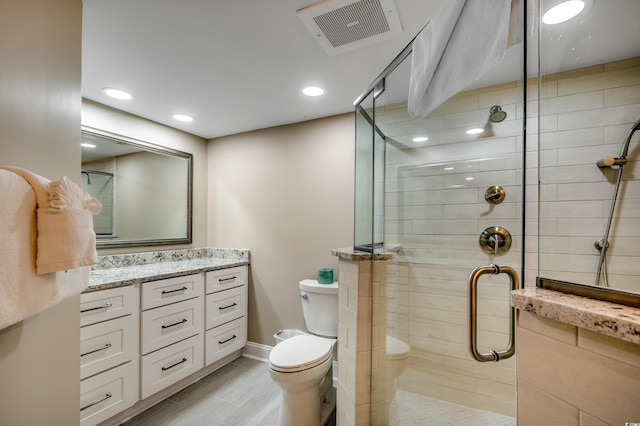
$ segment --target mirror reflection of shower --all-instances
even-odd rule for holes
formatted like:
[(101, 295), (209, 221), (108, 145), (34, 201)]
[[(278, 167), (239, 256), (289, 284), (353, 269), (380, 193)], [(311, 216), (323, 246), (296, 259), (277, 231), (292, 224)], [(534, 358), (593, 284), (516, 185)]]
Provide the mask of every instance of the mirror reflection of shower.
[(114, 177), (112, 173), (94, 170), (82, 169), (81, 174), (81, 184), (82, 190), (86, 192), (101, 202), (103, 207), (99, 215), (93, 216), (94, 230), (98, 238), (113, 238), (115, 226), (114, 215), (114, 194), (115, 188), (114, 181)]
[(609, 236), (612, 224), (615, 207), (622, 178), (623, 170), (628, 161), (627, 157), (629, 147), (633, 134), (640, 129), (640, 119), (630, 129), (622, 145), (620, 153), (618, 157), (606, 157), (597, 161), (597, 166), (601, 169), (612, 168), (617, 165), (617, 175), (613, 193), (607, 222), (603, 238), (595, 241), (594, 246), (599, 252), (599, 256), (595, 282), (595, 286), (609, 287), (606, 260), (606, 253), (609, 247)]

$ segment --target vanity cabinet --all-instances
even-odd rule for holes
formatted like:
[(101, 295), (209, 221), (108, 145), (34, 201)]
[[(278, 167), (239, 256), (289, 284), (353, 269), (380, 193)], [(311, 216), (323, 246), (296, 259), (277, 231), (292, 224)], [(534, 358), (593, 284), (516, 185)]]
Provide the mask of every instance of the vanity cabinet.
[(206, 277), (206, 310), (205, 363), (209, 365), (229, 354), (244, 347), (246, 343), (247, 320), (246, 320), (248, 299), (247, 280), (247, 267), (244, 266), (207, 272)]
[(81, 339), (80, 348), (81, 370), (81, 426), (92, 426), (107, 420), (106, 424), (119, 424), (188, 385), (190, 381), (196, 380), (228, 363), (246, 344), (247, 326), (247, 266), (240, 266), (81, 294)]
[(141, 342), (141, 398), (144, 399), (201, 369), (204, 365), (203, 347), (204, 331), (204, 309), (203, 305), (204, 279), (202, 274), (197, 274), (145, 283), (142, 287)]
[(136, 286), (128, 286), (96, 292), (81, 294), (80, 365), (81, 376), (80, 421), (81, 426), (94, 425), (135, 404), (139, 398), (139, 382), (138, 378), (139, 364), (138, 336), (139, 330), (139, 292)]

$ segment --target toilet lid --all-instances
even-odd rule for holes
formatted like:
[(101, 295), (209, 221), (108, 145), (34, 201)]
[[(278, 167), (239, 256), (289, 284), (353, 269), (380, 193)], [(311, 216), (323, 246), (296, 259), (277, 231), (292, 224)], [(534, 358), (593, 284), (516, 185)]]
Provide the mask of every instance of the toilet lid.
[(402, 341), (392, 336), (386, 335), (386, 355), (387, 359), (402, 359), (408, 357), (410, 349), (409, 345)]
[(325, 361), (332, 356), (332, 341), (315, 336), (309, 335), (298, 335), (285, 340), (276, 345), (271, 351), (269, 357), (269, 363), (271, 368), (277, 371), (286, 372), (291, 372), (300, 371), (311, 368)]

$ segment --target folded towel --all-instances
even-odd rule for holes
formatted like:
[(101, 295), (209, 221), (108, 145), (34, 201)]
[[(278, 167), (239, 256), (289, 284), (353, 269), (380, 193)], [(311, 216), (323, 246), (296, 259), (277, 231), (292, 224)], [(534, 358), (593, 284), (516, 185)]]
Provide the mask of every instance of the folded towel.
[(36, 193), (37, 213), (37, 244), (36, 269), (38, 274), (43, 274), (97, 264), (96, 237), (93, 228), (93, 221), (92, 214), (100, 213), (101, 207), (100, 202), (81, 190), (78, 185), (65, 176), (61, 179), (53, 182), (27, 170), (15, 167), (2, 167), (24, 178)]
[(42, 311), (62, 301), (83, 291), (88, 286), (90, 268), (87, 266), (63, 272), (49, 273), (40, 275), (36, 273), (36, 249), (37, 245), (36, 208), (36, 195), (30, 185), (21, 177), (14, 173), (0, 169), (0, 197), (2, 204), (0, 211), (0, 330)]
[(414, 118), (423, 118), (445, 101), (478, 79), (497, 64), (503, 60), (506, 49), (522, 40), (521, 22), (519, 10), (522, 5), (522, 0), (510, 0), (454, 0), (446, 3), (438, 13), (416, 38), (413, 45), (410, 81), (408, 100), (408, 112)]

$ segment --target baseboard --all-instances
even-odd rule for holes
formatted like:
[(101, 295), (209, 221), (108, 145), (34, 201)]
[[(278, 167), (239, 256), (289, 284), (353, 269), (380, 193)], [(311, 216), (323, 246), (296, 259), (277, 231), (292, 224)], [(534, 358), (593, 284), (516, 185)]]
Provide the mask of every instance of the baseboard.
[(242, 350), (242, 356), (263, 362), (268, 362), (270, 350), (274, 347), (270, 346), (252, 342), (247, 342), (245, 346)]

